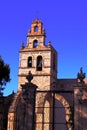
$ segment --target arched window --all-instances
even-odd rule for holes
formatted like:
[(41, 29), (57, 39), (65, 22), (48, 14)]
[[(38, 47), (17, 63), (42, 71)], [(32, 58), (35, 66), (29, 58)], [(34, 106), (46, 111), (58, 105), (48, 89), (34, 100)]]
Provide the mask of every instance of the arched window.
[(38, 56), (37, 59), (37, 71), (42, 71), (42, 56)]
[(34, 40), (33, 45), (34, 48), (38, 46), (38, 41), (36, 40)]
[(32, 57), (28, 57), (28, 67), (32, 67)]
[(38, 32), (38, 26), (35, 26), (34, 28), (34, 32)]

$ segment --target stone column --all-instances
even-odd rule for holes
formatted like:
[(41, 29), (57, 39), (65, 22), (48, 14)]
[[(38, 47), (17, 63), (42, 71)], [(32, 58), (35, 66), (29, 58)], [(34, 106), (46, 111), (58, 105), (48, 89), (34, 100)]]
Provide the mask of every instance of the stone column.
[(87, 113), (86, 115), (87, 111), (87, 104), (86, 106), (87, 102), (87, 96), (86, 98), (87, 92), (87, 85), (85, 84), (77, 84), (74, 88), (74, 130), (86, 130), (87, 128), (87, 124), (86, 126), (87, 123), (84, 122), (87, 122)]
[[(42, 125), (43, 114), (42, 113), (38, 113), (37, 115), (36, 113), (36, 127), (35, 125), (36, 129), (34, 130), (42, 130), (42, 127), (43, 123)], [(39, 122), (39, 123), (38, 124), (38, 122)]]
[(74, 128), (75, 130), (79, 130), (78, 125), (79, 121), (78, 118), (79, 120), (78, 112), (79, 108), (77, 107), (79, 107), (78, 100), (79, 102), (78, 97), (79, 89), (76, 85), (74, 88)]
[(34, 123), (35, 109), (35, 98), (36, 90), (37, 86), (31, 83), (27, 83), (24, 85), (22, 85), (22, 97), (24, 100), (26, 106), (25, 117), (25, 130), (29, 130), (27, 129), (31, 130), (34, 130)]

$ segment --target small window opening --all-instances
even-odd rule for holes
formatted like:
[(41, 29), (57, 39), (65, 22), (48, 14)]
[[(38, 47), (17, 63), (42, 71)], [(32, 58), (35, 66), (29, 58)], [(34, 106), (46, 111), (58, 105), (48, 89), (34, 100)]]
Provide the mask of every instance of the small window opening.
[(42, 56), (38, 56), (37, 59), (37, 71), (42, 71)]
[(29, 57), (28, 60), (28, 67), (32, 67), (32, 57)]
[(34, 48), (38, 46), (38, 41), (36, 40), (34, 40), (33, 46)]
[(34, 32), (38, 32), (38, 26), (35, 26), (34, 31)]

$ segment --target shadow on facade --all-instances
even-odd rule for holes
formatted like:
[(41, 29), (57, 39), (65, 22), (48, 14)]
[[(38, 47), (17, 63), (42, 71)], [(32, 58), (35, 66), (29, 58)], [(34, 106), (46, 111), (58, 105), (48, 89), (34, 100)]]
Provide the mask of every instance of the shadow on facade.
[(9, 108), (14, 99), (14, 93), (12, 94), (7, 97), (0, 97), (0, 130), (7, 130), (8, 114)]

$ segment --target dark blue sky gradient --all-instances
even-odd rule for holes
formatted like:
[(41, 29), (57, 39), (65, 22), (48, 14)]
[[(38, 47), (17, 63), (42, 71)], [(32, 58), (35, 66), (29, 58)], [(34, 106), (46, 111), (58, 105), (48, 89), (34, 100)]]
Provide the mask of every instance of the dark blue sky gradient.
[(11, 82), (7, 84), (5, 91), (4, 90), (5, 95), (11, 94), (12, 90), (17, 91), (18, 77), (17, 78), (18, 73), (19, 59), (19, 52), (21, 45), (21, 44), (23, 40), (26, 46), (26, 38), (28, 30), (30, 27), (32, 20), (36, 19), (37, 16), (39, 18), (38, 19), (42, 20), (44, 27), (45, 28), (47, 37), (46, 38), (46, 45), (50, 39), (50, 42), (51, 40), (53, 46), (55, 47), (58, 52), (58, 78), (76, 78), (77, 76), (77, 72), (79, 71), (80, 67), (83, 67), (83, 69), (87, 74), (87, 0), (35, 0), (4, 0), (0, 1), (0, 54), (6, 63), (10, 64), (11, 72)]

